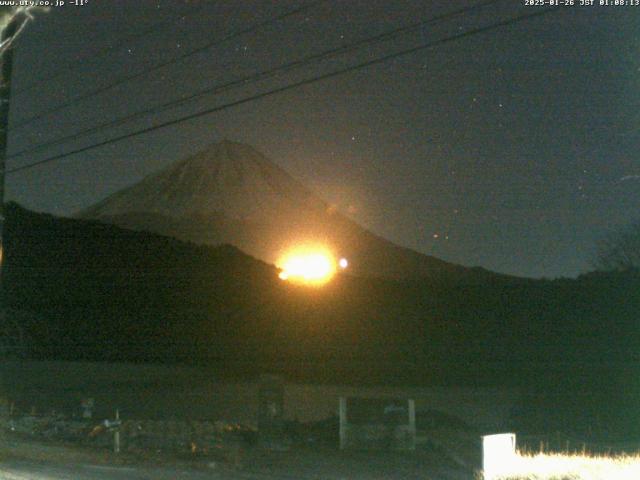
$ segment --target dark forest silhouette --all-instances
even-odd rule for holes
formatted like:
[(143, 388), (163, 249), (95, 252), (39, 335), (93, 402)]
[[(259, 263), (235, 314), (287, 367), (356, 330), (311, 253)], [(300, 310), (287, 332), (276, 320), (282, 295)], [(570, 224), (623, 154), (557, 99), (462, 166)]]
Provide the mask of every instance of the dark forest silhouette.
[[(67, 219), (31, 212), (11, 203), (7, 207), (4, 287), (8, 308), (21, 313), (30, 357), (40, 359), (206, 364), (222, 376), (238, 378), (276, 371), (295, 381), (341, 383), (495, 385), (520, 386), (535, 396), (529, 404), (543, 406), (549, 398), (562, 398), (567, 410), (581, 404), (575, 414), (587, 416), (590, 423), (614, 425), (601, 417), (635, 408), (629, 399), (640, 393), (637, 346), (639, 342), (640, 276), (636, 271), (591, 273), (575, 279), (536, 280), (486, 275), (481, 283), (468, 277), (398, 281), (340, 275), (322, 289), (297, 286), (279, 280), (276, 268), (251, 257), (232, 246), (204, 247), (148, 233), (130, 231), (96, 222)], [(557, 407), (558, 422), (569, 421)]]

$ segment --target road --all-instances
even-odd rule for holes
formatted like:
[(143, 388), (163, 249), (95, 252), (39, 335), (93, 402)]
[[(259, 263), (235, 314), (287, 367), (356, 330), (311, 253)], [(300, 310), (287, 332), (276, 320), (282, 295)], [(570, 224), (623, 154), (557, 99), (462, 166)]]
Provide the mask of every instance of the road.
[(14, 460), (5, 460), (0, 463), (0, 479), (5, 480), (175, 480), (233, 480), (252, 478), (248, 476), (232, 475), (228, 472), (218, 472), (214, 469), (205, 471), (178, 469), (174, 468), (112, 466), (80, 464), (56, 464), (30, 461)]
[[(78, 464), (57, 464), (19, 460), (5, 460), (0, 463), (0, 480), (7, 480), (292, 480), (301, 478), (286, 474), (276, 476), (252, 472), (232, 472), (221, 469), (197, 470), (191, 470), (167, 467), (133, 467)], [(441, 470), (437, 472), (423, 472), (423, 474), (406, 476), (406, 472), (399, 472), (397, 476), (390, 476), (386, 475), (382, 478), (394, 479), (406, 478), (417, 479), (460, 480), (470, 480), (471, 476), (450, 470)], [(325, 478), (332, 480), (350, 478), (364, 479), (375, 478), (368, 475), (351, 477), (329, 475)], [(316, 474), (310, 478), (319, 478)]]

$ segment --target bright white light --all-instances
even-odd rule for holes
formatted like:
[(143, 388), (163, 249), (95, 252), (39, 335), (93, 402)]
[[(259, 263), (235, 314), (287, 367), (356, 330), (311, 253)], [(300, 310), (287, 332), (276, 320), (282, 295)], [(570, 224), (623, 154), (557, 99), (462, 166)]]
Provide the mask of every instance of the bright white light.
[(324, 250), (316, 248), (305, 248), (296, 249), (285, 256), (279, 263), (281, 270), (278, 277), (284, 280), (289, 280), (312, 284), (323, 284), (330, 280), (335, 273), (336, 269), (336, 264), (332, 255)]
[(340, 268), (344, 269), (348, 267), (348, 261), (346, 258), (342, 258), (339, 260), (339, 264)]
[(545, 480), (569, 479), (582, 480), (640, 480), (640, 456), (605, 456), (574, 454), (541, 454), (531, 455), (518, 454), (515, 462), (509, 472), (501, 478), (509, 479), (514, 478)]
[(485, 480), (506, 480), (515, 479), (548, 480), (566, 479), (583, 480), (640, 480), (640, 455), (601, 456), (586, 454), (524, 454), (515, 450), (515, 434), (497, 434), (483, 437), (483, 471)]
[(490, 480), (500, 478), (511, 472), (514, 467), (514, 463), (516, 459), (515, 441), (515, 434), (509, 433), (501, 434), (483, 436), (483, 462), (484, 480)]

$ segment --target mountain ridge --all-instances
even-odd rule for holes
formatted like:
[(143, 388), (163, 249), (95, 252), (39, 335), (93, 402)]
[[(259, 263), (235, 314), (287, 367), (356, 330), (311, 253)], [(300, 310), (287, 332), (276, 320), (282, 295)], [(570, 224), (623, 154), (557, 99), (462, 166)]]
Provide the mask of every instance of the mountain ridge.
[[(272, 214), (287, 201), (300, 202), (306, 206), (318, 210), (328, 209), (328, 205), (285, 171), (249, 146), (227, 140), (222, 140), (195, 154), (174, 163), (162, 170), (146, 177), (141, 181), (110, 196), (97, 204), (79, 212), (78, 217), (96, 217), (120, 214), (131, 211), (131, 206), (121, 202), (135, 200), (137, 210), (173, 217), (180, 217), (186, 215), (206, 215), (216, 212), (242, 220), (256, 220)], [(262, 205), (257, 205), (256, 196), (261, 201)]]
[(353, 274), (400, 279), (409, 277), (476, 276), (505, 276), (477, 267), (464, 267), (395, 244), (366, 229), (338, 211), (258, 151), (247, 145), (224, 140), (180, 161), (112, 195), (77, 214), (76, 218), (97, 220), (131, 229), (147, 231), (201, 244), (229, 243), (256, 257), (273, 264), (289, 249), (298, 244), (320, 244), (328, 247), (338, 256), (348, 257)]

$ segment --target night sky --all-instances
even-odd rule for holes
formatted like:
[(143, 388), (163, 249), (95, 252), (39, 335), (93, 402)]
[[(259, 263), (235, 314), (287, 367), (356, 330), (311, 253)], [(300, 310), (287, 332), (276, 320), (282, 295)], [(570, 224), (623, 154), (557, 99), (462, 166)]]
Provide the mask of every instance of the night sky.
[[(399, 244), (456, 263), (524, 276), (541, 277), (575, 276), (588, 271), (596, 240), (607, 232), (640, 219), (640, 163), (637, 156), (640, 137), (640, 6), (573, 7), (424, 49), (377, 64), (9, 175), (7, 179), (7, 197), (31, 209), (62, 215), (71, 214), (173, 162), (224, 138), (251, 144), (362, 225)], [(11, 119), (14, 125), (63, 103), (69, 106), (10, 130), (10, 154), (194, 92), (474, 4), (470, 2), (330, 0), (314, 4), (305, 11), (224, 42), (81, 101), (73, 99), (242, 30), (313, 2), (275, 1), (125, 1), (89, 0), (87, 5), (56, 7), (30, 24), (16, 46)], [(390, 40), (218, 94), (195, 99), (180, 106), (33, 153), (8, 159), (10, 169), (207, 108), (209, 108), (514, 17), (543, 10), (520, 1), (505, 0)]]

